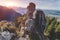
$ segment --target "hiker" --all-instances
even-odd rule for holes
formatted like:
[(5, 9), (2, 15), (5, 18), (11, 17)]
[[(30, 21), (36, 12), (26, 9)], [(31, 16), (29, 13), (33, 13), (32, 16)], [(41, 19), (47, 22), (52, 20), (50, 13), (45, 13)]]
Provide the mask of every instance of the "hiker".
[[(36, 10), (36, 6), (35, 3), (32, 2), (30, 3), (29, 3), (29, 6), (27, 6), (27, 14), (26, 14), (28, 16), (28, 19), (27, 20), (34, 21), (29, 23), (32, 23), (32, 24), (27, 24), (27, 25), (32, 25), (33, 24), (33, 26), (32, 27), (29, 26), (30, 28), (29, 27), (27, 31), (29, 30), (29, 32), (31, 32), (31, 37), (30, 36), (31, 40), (44, 40), (44, 35), (43, 33), (45, 28), (45, 24), (47, 23), (45, 22), (45, 15), (44, 12), (40, 10)], [(29, 22), (29, 21), (27, 23)], [(30, 30), (29, 29), (30, 29)]]

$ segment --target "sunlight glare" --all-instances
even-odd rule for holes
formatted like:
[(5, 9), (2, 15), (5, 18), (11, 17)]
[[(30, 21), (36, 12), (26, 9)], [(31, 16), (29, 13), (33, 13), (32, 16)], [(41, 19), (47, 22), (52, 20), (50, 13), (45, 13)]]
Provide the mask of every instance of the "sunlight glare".
[(14, 2), (5, 2), (5, 5), (4, 6), (10, 7), (14, 6), (18, 6), (18, 4)]

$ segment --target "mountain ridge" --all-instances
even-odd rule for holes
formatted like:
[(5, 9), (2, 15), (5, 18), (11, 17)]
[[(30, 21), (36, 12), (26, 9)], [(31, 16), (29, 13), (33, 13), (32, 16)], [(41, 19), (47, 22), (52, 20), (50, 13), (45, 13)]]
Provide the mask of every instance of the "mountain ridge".
[(13, 21), (16, 17), (22, 15), (11, 8), (6, 7), (4, 6), (0, 6), (0, 22), (2, 20)]

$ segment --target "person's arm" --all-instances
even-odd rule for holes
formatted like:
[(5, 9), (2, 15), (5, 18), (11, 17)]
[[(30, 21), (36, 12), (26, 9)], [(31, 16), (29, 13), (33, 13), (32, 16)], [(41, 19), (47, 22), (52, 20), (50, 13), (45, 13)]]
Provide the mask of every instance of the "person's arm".
[(44, 12), (42, 12), (42, 24), (43, 32), (44, 32), (46, 25), (46, 21)]
[(43, 11), (39, 11), (38, 14), (39, 12), (39, 25), (42, 32), (44, 32), (45, 26), (46, 26), (46, 22), (45, 15)]

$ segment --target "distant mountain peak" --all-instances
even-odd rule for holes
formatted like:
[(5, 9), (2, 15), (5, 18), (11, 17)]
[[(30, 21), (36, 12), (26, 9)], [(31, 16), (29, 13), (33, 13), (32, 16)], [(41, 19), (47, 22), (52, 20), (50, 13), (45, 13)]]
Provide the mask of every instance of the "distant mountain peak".
[(4, 6), (0, 6), (0, 20), (4, 20), (13, 21), (16, 17), (22, 15), (11, 8), (8, 8)]
[(11, 9), (13, 9), (17, 12), (22, 14), (22, 15), (26, 14), (27, 9), (26, 8), (18, 7), (14, 7)]

